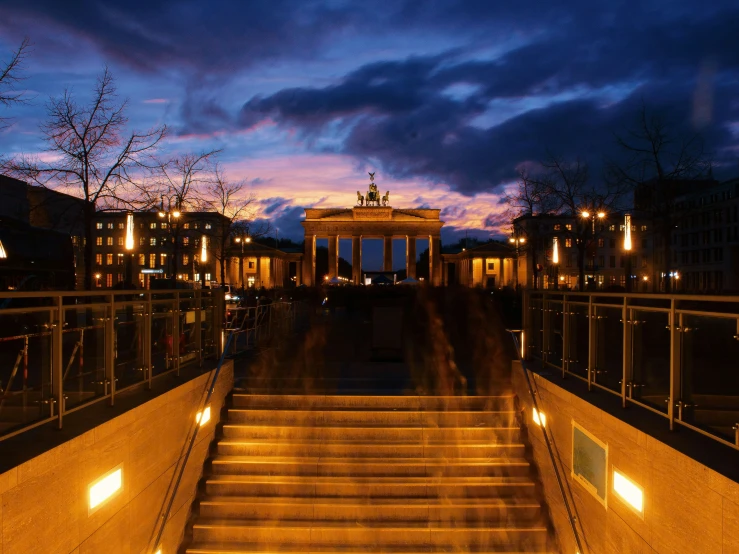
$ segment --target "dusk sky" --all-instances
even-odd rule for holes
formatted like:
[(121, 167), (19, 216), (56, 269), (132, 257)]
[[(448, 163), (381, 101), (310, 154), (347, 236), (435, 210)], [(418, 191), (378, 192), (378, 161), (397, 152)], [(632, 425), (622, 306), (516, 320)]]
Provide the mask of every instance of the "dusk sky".
[(130, 125), (142, 130), (165, 122), (172, 129), (165, 149), (184, 152), (223, 148), (221, 159), (231, 178), (247, 178), (260, 203), (260, 216), (273, 219), (280, 235), (302, 240), (300, 221), (303, 207), (350, 207), (356, 202), (356, 190), (367, 191), (367, 171), (376, 171), (380, 190), (390, 190), (393, 207), (441, 207), (446, 243), (466, 234), (487, 238), (508, 233), (500, 200), (506, 186), (514, 181), (517, 167), (544, 158), (546, 151), (590, 162), (595, 182), (604, 157), (618, 154), (613, 135), (632, 123), (642, 102), (664, 112), (683, 131), (700, 131), (714, 156), (716, 177), (739, 176), (739, 3), (735, 0), (700, 2), (573, 1), (559, 7), (556, 2), (435, 1), (353, 2), (340, 0), (194, 1), (1, 0), (0, 5), (0, 61), (27, 36), (33, 44), (22, 85), (32, 102), (9, 111), (14, 124), (0, 133), (0, 153), (39, 152), (43, 146), (38, 128), (47, 98), (70, 86), (79, 95), (87, 94), (106, 63), (111, 68), (122, 96), (130, 98)]

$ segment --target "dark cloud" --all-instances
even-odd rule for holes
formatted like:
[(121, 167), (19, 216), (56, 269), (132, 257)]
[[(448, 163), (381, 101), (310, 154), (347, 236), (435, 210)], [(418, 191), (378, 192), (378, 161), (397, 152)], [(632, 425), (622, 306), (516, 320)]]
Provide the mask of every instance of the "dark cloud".
[(275, 198), (270, 198), (259, 201), (261, 205), (262, 203), (264, 214), (271, 214), (277, 210), (281, 210), (286, 207), (290, 205), (291, 201), (290, 199), (277, 197)]

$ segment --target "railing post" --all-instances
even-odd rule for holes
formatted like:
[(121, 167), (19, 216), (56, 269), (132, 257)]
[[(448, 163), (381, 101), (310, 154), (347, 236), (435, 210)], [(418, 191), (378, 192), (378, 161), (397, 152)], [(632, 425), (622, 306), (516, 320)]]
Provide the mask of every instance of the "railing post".
[(215, 292), (211, 291), (212, 301), (211, 303), (213, 327), (213, 340), (215, 347), (215, 353), (218, 359), (221, 355), (224, 349), (223, 338), (223, 326), (225, 317), (225, 313), (223, 308), (224, 302), (224, 295), (220, 293), (220, 288)]
[(196, 349), (198, 357), (198, 364), (202, 365), (203, 356), (202, 353), (202, 296), (201, 289), (195, 290), (195, 300), (196, 304), (195, 309), (195, 326), (197, 330), (196, 335)]
[(550, 300), (545, 292), (542, 296), (542, 361), (546, 364), (549, 360), (550, 334), (551, 332), (551, 319)]
[(63, 409), (63, 361), (62, 357), (63, 339), (63, 324), (64, 320), (63, 301), (62, 296), (56, 296), (56, 309), (52, 331), (52, 382), (53, 390), (56, 394), (56, 398), (51, 397), (49, 400), (53, 407), (53, 403), (56, 399), (57, 406), (58, 428), (62, 429)]
[(592, 385), (595, 375), (596, 353), (596, 323), (597, 325), (596, 317), (597, 307), (593, 305), (593, 295), (588, 295), (588, 316), (589, 320), (588, 327), (588, 359), (587, 376), (588, 390), (592, 390)]
[(153, 318), (153, 305), (151, 292), (147, 291), (146, 296), (146, 300), (144, 310), (144, 332), (145, 336), (144, 341), (144, 362), (147, 373), (148, 389), (152, 388), (153, 371), (152, 362), (152, 340)]
[(175, 292), (175, 301), (172, 312), (172, 361), (178, 377), (180, 376), (180, 364), (179, 341), (180, 313), (180, 297), (179, 292)]
[(114, 323), (115, 315), (114, 295), (108, 295), (108, 305), (106, 309), (108, 317), (105, 318), (105, 355), (106, 375), (110, 388), (110, 405), (113, 406), (115, 402), (115, 333)]
[(624, 296), (622, 311), (623, 339), (623, 354), (622, 358), (623, 366), (621, 385), (622, 407), (627, 407), (627, 392), (632, 380), (632, 335), (634, 327), (631, 315), (632, 310), (629, 306), (629, 299)]
[(563, 294), (562, 307), (563, 312), (562, 313), (562, 377), (565, 378), (568, 370), (569, 358), (569, 313), (568, 298), (566, 294)]
[(669, 322), (670, 338), (670, 387), (668, 401), (668, 415), (670, 430), (675, 430), (675, 411), (676, 403), (680, 398), (680, 361), (681, 349), (679, 333), (681, 329), (678, 323), (678, 316), (676, 310), (676, 299), (672, 297), (670, 307), (670, 318)]

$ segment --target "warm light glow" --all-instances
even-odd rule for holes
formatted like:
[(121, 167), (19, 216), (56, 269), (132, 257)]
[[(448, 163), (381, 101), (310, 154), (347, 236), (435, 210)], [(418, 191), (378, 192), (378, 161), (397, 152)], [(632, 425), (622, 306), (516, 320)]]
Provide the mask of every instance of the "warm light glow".
[(101, 274), (100, 273), (96, 273), (95, 276), (96, 279), (100, 279), (101, 278)]
[(643, 513), (643, 490), (624, 475), (614, 468), (613, 477), (613, 489), (616, 494), (639, 513)]
[(5, 259), (7, 258), (7, 254), (5, 249), (1, 241), (0, 242), (0, 259)]
[(554, 236), (553, 241), (553, 249), (552, 260), (554, 264), (558, 264), (559, 262), (558, 240), (558, 238)]
[(513, 238), (509, 238), (509, 242), (511, 243), (515, 243), (517, 241)]
[(207, 236), (203, 234), (201, 244), (201, 251), (200, 262), (207, 262)]
[(158, 548), (154, 554), (162, 554), (162, 548), (159, 548), (159, 550)]
[(519, 244), (520, 243), (522, 244), (526, 242), (526, 239), (524, 238), (520, 238), (519, 240)]
[(583, 211), (581, 214), (582, 217), (584, 218), (588, 218), (590, 217), (590, 213), (586, 211)]
[(522, 359), (524, 357), (525, 349), (525, 332), (523, 331), (521, 331), (521, 355)]
[(624, 223), (625, 227), (624, 228), (624, 250), (628, 251), (632, 251), (631, 227), (631, 216), (626, 213)]
[(678, 272), (675, 272), (674, 274), (674, 278), (677, 279), (681, 278), (680, 277), (680, 276)]
[(644, 275), (646, 276), (643, 276), (643, 281), (648, 281), (648, 276)]
[(241, 242), (241, 238), (240, 237), (236, 237), (235, 240), (236, 243), (240, 243)]
[(597, 216), (601, 219), (605, 217), (606, 216), (605, 212), (598, 212)]
[(562, 281), (566, 280), (565, 279), (565, 278), (564, 276), (560, 276), (559, 280)]
[(160, 211), (159, 213), (158, 211), (158, 215), (160, 218), (164, 218), (166, 214), (162, 211)]
[(125, 249), (129, 251), (133, 250), (134, 246), (133, 227), (134, 229), (133, 213), (128, 213), (126, 217), (125, 247)]
[(546, 417), (544, 413), (543, 412), (539, 412), (536, 408), (533, 408), (533, 419), (534, 423), (542, 427), (546, 427)]
[(250, 238), (252, 237), (246, 237), (245, 241), (246, 243), (250, 243), (252, 239)]
[(173, 217), (175, 218), (179, 218), (181, 216), (181, 212), (177, 210), (175, 210), (172, 214)]
[(210, 406), (206, 406), (203, 411), (196, 414), (196, 421), (201, 427), (207, 423), (210, 419), (211, 415), (211, 411)]
[(95, 482), (89, 485), (89, 510), (93, 510), (116, 493), (122, 488), (122, 466), (115, 469)]

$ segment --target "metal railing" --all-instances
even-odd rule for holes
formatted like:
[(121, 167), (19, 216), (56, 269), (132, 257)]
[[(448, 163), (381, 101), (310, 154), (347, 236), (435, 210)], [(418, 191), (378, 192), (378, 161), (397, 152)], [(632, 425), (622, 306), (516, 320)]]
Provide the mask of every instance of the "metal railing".
[(238, 307), (228, 308), (226, 312), (226, 321), (225, 330), (233, 334), (229, 354), (233, 355), (255, 347), (261, 342), (268, 340), (276, 336), (286, 336), (287, 332), (293, 329), (300, 314), (300, 309), (303, 303), (289, 301), (277, 301), (272, 303), (249, 307)]
[(583, 293), (548, 291), (527, 291), (524, 296), (522, 350), (525, 359), (535, 358), (562, 374), (584, 380), (590, 390), (596, 388), (620, 397), (623, 408), (633, 404), (666, 418), (671, 431), (680, 425), (739, 450), (739, 296), (700, 296), (657, 294)]
[[(585, 553), (577, 528), (577, 518), (574, 512), (574, 502), (572, 507), (566, 492), (560, 469), (553, 448), (554, 440), (554, 436), (548, 429), (544, 421), (540, 419), (542, 432), (552, 468), (554, 472), (570, 526), (577, 549), (578, 553)], [(509, 330), (518, 354), (524, 376), (527, 384), (527, 388), (530, 394), (533, 407), (537, 414), (542, 414), (537, 398), (538, 390), (535, 390), (535, 385), (529, 375), (530, 371), (523, 357), (523, 353), (522, 348), (516, 333), (521, 333), (521, 330)], [(543, 416), (539, 415), (537, 417), (541, 418)]]
[(201, 364), (206, 357), (215, 359), (221, 352), (223, 320), (223, 294), (216, 291), (196, 290), (148, 291), (120, 291), (0, 293), (0, 441), (54, 420), (62, 428), (65, 415), (102, 401), (114, 405), (117, 394), (136, 387), (151, 387), (153, 380), (168, 374), (178, 374), (187, 364)]

